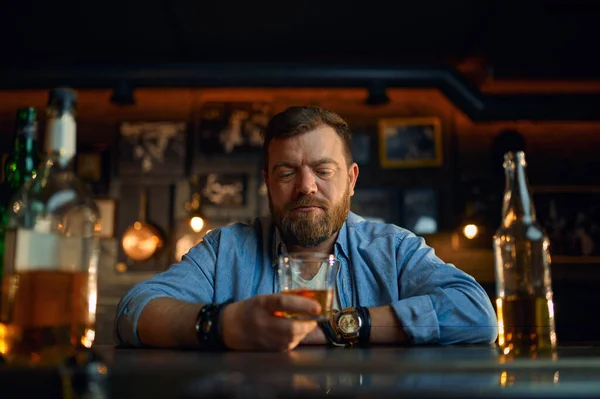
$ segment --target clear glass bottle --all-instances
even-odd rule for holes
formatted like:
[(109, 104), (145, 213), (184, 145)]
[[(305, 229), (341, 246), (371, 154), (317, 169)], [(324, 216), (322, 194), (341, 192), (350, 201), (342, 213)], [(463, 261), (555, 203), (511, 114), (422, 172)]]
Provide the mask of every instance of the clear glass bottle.
[(0, 351), (9, 363), (32, 365), (57, 365), (75, 354), (78, 347), (90, 347), (94, 341), (97, 286), (98, 242), (95, 232), (99, 227), (99, 213), (92, 196), (75, 174), (73, 165), (76, 149), (76, 124), (74, 114), (76, 94), (73, 90), (60, 88), (51, 91), (47, 109), (45, 145), (46, 155), (40, 164), (36, 177), (24, 185), (13, 198), (9, 207), (7, 223), (5, 256), (5, 272), (2, 289), (2, 306), (0, 332)]
[(537, 357), (555, 354), (557, 342), (555, 327), (552, 286), (550, 268), (551, 261), (549, 251), (550, 242), (546, 233), (537, 222), (534, 205), (526, 173), (526, 161), (524, 152), (510, 152), (504, 155), (504, 166), (506, 178), (502, 215), (502, 222), (494, 237), (495, 268), (497, 289), (497, 308), (499, 335), (498, 344), (503, 354), (510, 357), (515, 356)]

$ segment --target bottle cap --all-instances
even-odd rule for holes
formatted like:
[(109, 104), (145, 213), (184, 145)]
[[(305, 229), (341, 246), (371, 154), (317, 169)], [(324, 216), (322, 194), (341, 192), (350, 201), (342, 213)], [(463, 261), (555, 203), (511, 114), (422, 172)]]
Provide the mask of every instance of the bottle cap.
[(55, 108), (60, 112), (64, 112), (69, 111), (76, 106), (77, 102), (77, 93), (73, 90), (69, 88), (56, 88), (51, 91), (49, 97), (48, 106)]

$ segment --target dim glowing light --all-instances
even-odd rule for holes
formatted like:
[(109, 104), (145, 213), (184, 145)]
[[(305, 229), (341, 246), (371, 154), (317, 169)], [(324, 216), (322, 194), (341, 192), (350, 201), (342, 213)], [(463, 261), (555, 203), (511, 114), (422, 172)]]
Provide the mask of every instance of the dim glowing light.
[(204, 222), (202, 218), (197, 216), (190, 218), (190, 226), (194, 232), (200, 232), (202, 229), (204, 225)]
[(502, 388), (506, 387), (507, 379), (507, 373), (506, 371), (502, 371), (500, 377), (500, 384)]
[(463, 232), (466, 238), (471, 239), (472, 239), (477, 236), (478, 232), (478, 229), (476, 225), (472, 224), (469, 224), (464, 227)]
[(8, 347), (6, 341), (7, 343), (7, 338), (8, 331), (7, 333), (7, 328), (4, 324), (0, 323), (0, 354), (6, 355)]
[(85, 334), (84, 335), (81, 339), (81, 344), (87, 348), (91, 348), (92, 345), (95, 337), (95, 330), (89, 328), (85, 330)]

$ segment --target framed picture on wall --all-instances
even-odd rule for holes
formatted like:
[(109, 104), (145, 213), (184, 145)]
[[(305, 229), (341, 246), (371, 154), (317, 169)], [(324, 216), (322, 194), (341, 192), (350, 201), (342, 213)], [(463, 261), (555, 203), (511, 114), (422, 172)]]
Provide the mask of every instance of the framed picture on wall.
[(243, 207), (247, 201), (247, 175), (243, 173), (227, 173), (214, 172), (200, 176), (200, 185), (201, 189), (202, 203), (206, 205), (212, 205), (228, 207)]
[[(257, 216), (257, 205), (259, 198), (259, 175), (258, 166), (255, 161), (236, 161), (222, 158), (212, 160), (211, 162), (197, 163), (193, 166), (191, 173), (199, 178), (193, 188), (187, 183), (188, 189), (196, 190), (201, 196), (201, 208), (207, 218), (224, 222), (230, 221), (249, 221)], [(191, 193), (183, 194), (181, 204), (189, 200)]]
[(356, 188), (354, 196), (351, 197), (351, 211), (368, 220), (378, 222), (399, 224), (399, 195), (398, 190), (386, 188)]
[(380, 119), (378, 123), (380, 163), (383, 168), (412, 168), (441, 166), (443, 162), (442, 136), (440, 119), (436, 117), (417, 117), (413, 118), (388, 118)]
[(271, 115), (271, 107), (269, 103), (251, 102), (208, 102), (201, 107), (196, 135), (196, 152), (202, 154), (211, 154), (260, 153), (263, 141), (263, 135)]
[(432, 188), (413, 188), (404, 190), (403, 195), (403, 226), (418, 235), (437, 233), (439, 228), (438, 213), (438, 203), (436, 190)]
[(102, 171), (103, 167), (102, 162), (102, 154), (98, 153), (78, 153), (76, 157), (77, 157), (77, 175), (85, 181), (96, 182), (102, 179)]
[(365, 165), (369, 164), (370, 160), (370, 150), (371, 136), (366, 133), (356, 133), (352, 135), (352, 145), (351, 149), (353, 160), (359, 165)]
[(559, 263), (600, 263), (600, 186), (539, 186), (531, 188), (538, 222), (544, 228), (550, 239), (550, 251), (553, 261)]
[(123, 122), (120, 126), (120, 135), (118, 165), (119, 176), (128, 175), (166, 176), (173, 177), (185, 176), (185, 165), (187, 153), (187, 123), (175, 121), (158, 121), (154, 122), (138, 121), (134, 122)]

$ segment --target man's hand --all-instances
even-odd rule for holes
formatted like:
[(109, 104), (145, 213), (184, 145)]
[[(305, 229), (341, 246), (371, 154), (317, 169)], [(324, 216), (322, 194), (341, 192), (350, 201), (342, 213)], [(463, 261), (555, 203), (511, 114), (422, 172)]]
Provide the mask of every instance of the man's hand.
[(288, 351), (293, 349), (318, 326), (316, 321), (299, 321), (276, 316), (281, 312), (306, 313), (318, 314), (321, 310), (319, 303), (314, 300), (295, 295), (277, 294), (256, 296), (227, 306), (222, 310), (222, 327), (223, 341), (228, 348), (236, 350), (269, 350)]
[(304, 338), (301, 343), (303, 345), (325, 345), (329, 343), (329, 341), (320, 327), (317, 327)]

